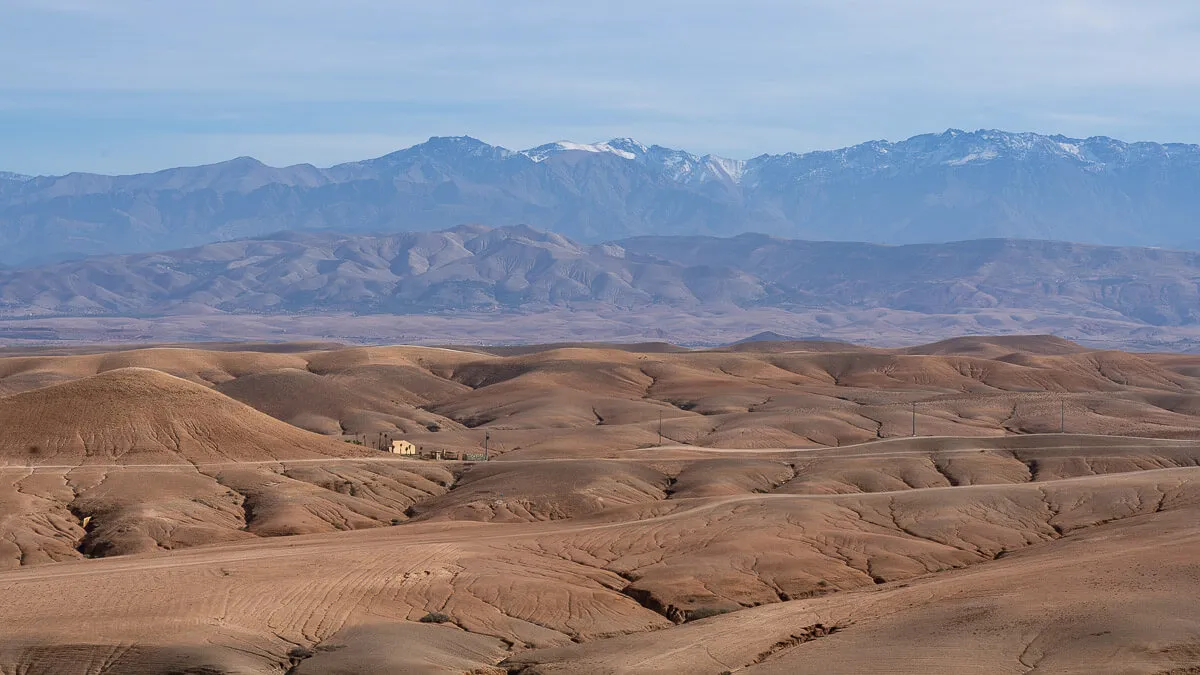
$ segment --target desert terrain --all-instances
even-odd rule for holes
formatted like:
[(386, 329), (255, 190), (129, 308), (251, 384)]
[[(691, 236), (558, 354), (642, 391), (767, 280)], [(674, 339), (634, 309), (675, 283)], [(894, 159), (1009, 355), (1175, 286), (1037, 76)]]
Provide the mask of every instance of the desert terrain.
[[(0, 356), (0, 673), (741, 673), (1200, 673), (1200, 530), (1200, 356), (1096, 350), (1046, 336), (1008, 336), (879, 349), (834, 342), (759, 342), (695, 351), (668, 344), (562, 344), (531, 347), (352, 347), (323, 343), (10, 348)], [(407, 439), (427, 455), (472, 459), (416, 459), (375, 450), (392, 439)]]

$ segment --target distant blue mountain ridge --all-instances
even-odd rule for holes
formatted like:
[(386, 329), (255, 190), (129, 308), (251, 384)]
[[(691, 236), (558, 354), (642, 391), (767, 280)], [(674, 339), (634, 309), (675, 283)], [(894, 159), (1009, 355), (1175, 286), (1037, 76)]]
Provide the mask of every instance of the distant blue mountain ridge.
[(305, 165), (275, 168), (246, 156), (217, 164), (126, 176), (84, 174), (31, 177), (0, 172), (0, 264), (15, 265), (50, 262), (101, 253), (128, 253), (181, 248), (287, 230), (377, 233), (436, 230), (470, 222), (502, 227), (528, 223), (587, 243), (648, 235), (732, 235), (755, 232), (796, 239), (908, 244), (983, 238), (1020, 238), (1105, 244), (1190, 248), (1200, 246), (1200, 146), (1002, 132), (949, 130), (896, 142), (874, 141), (832, 151), (762, 155), (745, 161), (695, 154), (624, 138), (593, 144), (557, 142), (518, 152), (466, 137), (440, 137), (378, 158), (323, 168)]

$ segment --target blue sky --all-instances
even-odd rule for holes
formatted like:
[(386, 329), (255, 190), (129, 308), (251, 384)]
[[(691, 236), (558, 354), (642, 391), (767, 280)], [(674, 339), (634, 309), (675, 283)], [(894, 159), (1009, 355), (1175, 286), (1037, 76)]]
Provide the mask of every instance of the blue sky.
[(464, 0), (425, 2), (364, 0), (0, 0), (0, 158), (0, 170), (35, 173), (144, 171), (251, 155), (274, 165), (307, 162), (322, 165), (375, 156), (439, 135), (468, 134), (515, 149), (561, 139), (589, 142), (619, 136), (732, 157), (837, 147), (877, 138), (897, 139), (954, 126), (1200, 143), (1200, 4), (1190, 0), (737, 0), (609, 0), (605, 2)]

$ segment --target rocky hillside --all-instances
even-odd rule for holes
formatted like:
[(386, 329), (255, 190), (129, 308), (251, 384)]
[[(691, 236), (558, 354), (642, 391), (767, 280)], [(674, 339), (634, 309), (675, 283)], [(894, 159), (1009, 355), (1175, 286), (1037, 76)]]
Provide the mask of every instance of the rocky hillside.
[(756, 234), (733, 237), (640, 237), (591, 246), (525, 226), (502, 228), (463, 226), (444, 231), (382, 235), (288, 233), (161, 253), (95, 257), (32, 268), (0, 270), (0, 316), (148, 316), (213, 312), (280, 314), (324, 311), (386, 313), (653, 307), (695, 311), (721, 307), (778, 308), (790, 311), (888, 309), (928, 314), (1025, 309), (1099, 320), (1119, 320), (1159, 326), (1179, 326), (1200, 323), (1200, 253), (1146, 248), (1122, 248), (1040, 241), (997, 239), (901, 246), (786, 240)]

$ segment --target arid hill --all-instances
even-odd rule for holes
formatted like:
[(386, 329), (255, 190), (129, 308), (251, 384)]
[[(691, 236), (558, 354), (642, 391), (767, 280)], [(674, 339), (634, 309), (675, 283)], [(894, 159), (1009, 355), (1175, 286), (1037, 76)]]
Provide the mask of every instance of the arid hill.
[[(448, 472), (432, 467), (351, 464), (339, 469), (328, 461), (374, 456), (371, 450), (291, 426), (206, 387), (151, 368), (124, 367), (117, 358), (114, 369), (0, 398), (0, 534), (0, 566), (175, 548), (260, 535), (289, 534), (386, 525), (406, 519), (405, 511), (418, 499), (443, 492), (452, 479)], [(363, 481), (371, 484), (370, 500), (355, 494)], [(180, 351), (178, 366), (188, 363), (187, 353)]]
[(5, 430), (0, 439), (0, 456), (8, 461), (23, 460), (33, 465), (139, 464), (176, 464), (276, 460), (363, 455), (363, 450), (297, 429), (209, 389), (149, 367), (111, 369), (100, 374), (10, 396), (0, 404), (0, 425)]
[[(0, 661), (11, 666), (36, 660), (55, 672), (80, 672), (86, 659), (106, 659), (106, 672), (165, 671), (190, 665), (218, 672), (268, 672), (297, 665), (305, 672), (392, 672), (415, 663), (433, 672), (720, 672), (756, 664), (785, 670), (814, 657), (848, 665), (838, 672), (994, 672), (997, 664), (1072, 663), (1102, 645), (1132, 672), (1156, 672), (1189, 665), (1199, 621), (1181, 591), (1197, 581), (1189, 570), (1200, 485), (1194, 466), (1039, 480), (1027, 472), (996, 484), (920, 484), (900, 464), (883, 464), (877, 472), (904, 487), (848, 494), (788, 493), (786, 473), (780, 485), (704, 497), (645, 492), (637, 502), (619, 498), (610, 508), (536, 522), (421, 522), (380, 529), (268, 540), (253, 539), (177, 552), (68, 563), (0, 573), (9, 609), (0, 621), (8, 638), (0, 648)], [(982, 478), (989, 463), (1007, 461), (1008, 447), (962, 443), (954, 450), (886, 448), (855, 450), (860, 459), (909, 457), (917, 464), (979, 457)], [(1115, 451), (1125, 456), (1195, 456), (1195, 448), (1140, 440)], [(583, 467), (548, 461), (542, 480), (568, 485)], [(954, 650), (937, 649), (922, 624), (945, 626), (963, 646)], [(782, 467), (837, 457), (833, 449), (818, 456), (790, 451), (771, 456)], [(761, 476), (763, 466), (729, 464), (730, 456), (721, 472), (725, 486), (731, 475)], [(65, 595), (73, 598), (70, 612), (49, 599)], [(676, 452), (675, 467), (693, 465)], [(172, 602), (162, 603), (162, 588), (170, 588)], [(874, 638), (898, 649), (890, 656)], [(1101, 442), (1092, 457), (1110, 453)], [(1036, 632), (1036, 651), (1026, 651)]]
[[(403, 347), (89, 350), (0, 356), (0, 598), (0, 671), (59, 673), (599, 673), (1190, 672), (1200, 653), (1195, 521), (1200, 514), (1200, 360), (1193, 356), (1093, 351), (1055, 338), (958, 339), (911, 349), (865, 349), (826, 343), (768, 341), (710, 351), (576, 344), (512, 350)], [(421, 460), (374, 451), (380, 440), (409, 438), (426, 451), (481, 452), (486, 437), (492, 461)]]
[[(269, 237), (216, 243), (196, 248), (145, 254), (95, 256), (46, 266), (0, 270), (0, 317), (282, 314), (320, 310), (403, 315), (432, 312), (503, 311), (532, 313), (558, 308), (584, 310), (670, 308), (687, 316), (725, 308), (839, 312), (881, 310), (931, 316), (985, 314), (1001, 326), (1016, 319), (1029, 332), (1040, 315), (1148, 326), (1194, 326), (1200, 318), (1200, 254), (1191, 251), (1108, 247), (1058, 242), (992, 239), (906, 246), (790, 240), (752, 234), (733, 237), (644, 237), (588, 246), (555, 233), (522, 226), (498, 228), (470, 225), (442, 231), (375, 235), (281, 232)], [(823, 326), (831, 329), (836, 319), (829, 316)]]
[[(180, 391), (152, 393), (145, 387), (125, 404), (119, 400), (136, 392), (123, 389), (110, 405), (166, 416), (172, 395), (201, 397), (183, 408), (205, 415), (250, 415), (250, 408), (233, 406), (226, 395), (289, 424), (321, 434), (375, 443), (385, 434), (404, 437), (431, 449), (481, 450), (484, 431), (492, 433), (494, 452), (533, 458), (547, 442), (555, 454), (569, 447), (621, 450), (659, 444), (660, 418), (663, 441), (725, 448), (833, 446), (912, 434), (914, 403), (918, 434), (976, 436), (1059, 431), (1181, 438), (1196, 437), (1200, 357), (1091, 350), (1050, 336), (957, 339), (921, 347), (885, 350), (818, 342), (759, 342), (713, 351), (579, 345), (492, 350), (409, 347), (320, 348), (308, 351), (245, 351), (157, 348), (91, 353), (0, 357), (0, 391), (17, 394), (59, 383), (73, 386), (7, 399), (14, 415), (43, 418), (30, 406), (60, 406), (66, 415), (95, 414), (85, 425), (90, 435), (120, 422), (120, 415), (96, 402), (76, 411), (71, 392), (90, 386), (87, 377), (105, 373), (116, 385), (132, 377), (151, 380), (153, 373), (117, 377), (111, 371), (127, 368), (152, 369), (186, 381), (155, 379)], [(23, 450), (60, 431), (32, 431)], [(260, 433), (281, 438), (294, 431), (286, 425)], [(283, 443), (298, 453), (313, 436)], [(166, 421), (146, 421), (135, 426), (159, 429)]]

